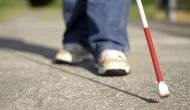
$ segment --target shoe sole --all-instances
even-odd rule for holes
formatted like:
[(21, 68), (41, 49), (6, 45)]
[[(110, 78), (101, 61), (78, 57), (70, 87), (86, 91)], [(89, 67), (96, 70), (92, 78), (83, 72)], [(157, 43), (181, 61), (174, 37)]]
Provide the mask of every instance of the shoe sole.
[(125, 71), (126, 70), (120, 69), (113, 69), (105, 71), (105, 73), (99, 75), (104, 76), (121, 76), (128, 75), (130, 73)]
[(69, 62), (61, 60), (56, 59), (52, 62), (55, 64), (61, 64), (59, 65), (63, 64), (72, 65), (75, 64), (73, 62)]
[(102, 76), (121, 76), (129, 74), (131, 69), (130, 70), (130, 66), (123, 65), (121, 66), (122, 65), (118, 66), (120, 64), (116, 63), (114, 64), (113, 62), (113, 64), (106, 67), (107, 68), (96, 65), (98, 66), (96, 66), (98, 70), (98, 74)]
[[(109, 69), (111, 70), (106, 70), (106, 71), (102, 73), (98, 72), (98, 75), (103, 76), (122, 76), (130, 74), (130, 70), (129, 72), (126, 72), (126, 70), (120, 69)], [(72, 63), (60, 60), (56, 60), (52, 62), (56, 64), (61, 64), (74, 65), (74, 63)]]

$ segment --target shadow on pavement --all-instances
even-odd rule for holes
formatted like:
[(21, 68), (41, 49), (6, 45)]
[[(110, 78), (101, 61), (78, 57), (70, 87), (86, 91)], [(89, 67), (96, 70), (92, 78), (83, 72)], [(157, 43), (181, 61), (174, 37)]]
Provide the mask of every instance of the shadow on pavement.
[[(2, 38), (1, 36), (0, 41), (0, 48), (5, 49), (12, 49), (18, 51), (31, 53), (43, 56), (53, 61), (55, 55), (57, 51), (56, 49), (51, 48), (40, 45), (29, 43), (27, 41), (27, 43), (23, 41), (18, 39), (8, 38)], [(83, 79), (85, 79), (98, 84), (105, 86), (120, 92), (133, 96), (142, 100), (149, 103), (158, 103), (160, 102), (149, 98), (146, 98), (130, 92), (123, 90), (122, 90), (119, 88), (106, 84), (90, 78), (76, 74), (66, 70), (56, 67), (52, 65), (49, 65), (53, 68), (59, 70), (68, 74), (71, 74), (75, 76), (79, 77)], [(93, 63), (94, 63), (93, 60), (88, 59), (83, 62), (79, 63), (73, 66), (79, 66), (88, 70), (94, 74), (96, 74), (96, 70)], [(29, 59), (34, 61), (36, 61), (35, 62), (47, 65), (48, 64), (43, 63), (43, 62), (32, 59)]]
[(18, 51), (26, 52), (35, 54), (40, 55), (44, 57), (49, 59), (53, 59), (55, 54), (57, 51), (56, 49), (50, 48), (40, 45), (29, 43), (27, 41), (27, 43), (19, 39), (7, 38), (4, 37), (3, 39), (1, 36), (0, 41), (0, 48), (17, 50)]
[[(58, 64), (54, 61), (54, 57), (55, 55), (58, 50), (48, 47), (40, 45), (27, 42), (24, 42), (24, 41), (20, 39), (16, 39), (8, 37), (7, 38), (5, 37), (0, 37), (0, 48), (7, 49), (12, 49), (17, 51), (26, 52), (42, 56), (50, 60), (55, 64)], [(96, 68), (94, 66), (94, 61), (91, 59), (85, 59), (84, 61), (76, 64), (73, 64), (73, 66), (79, 66), (84, 68), (88, 70), (94, 74), (96, 74)], [(63, 63), (61, 63), (59, 64), (63, 64)], [(64, 63), (64, 65), (65, 64), (67, 63)]]

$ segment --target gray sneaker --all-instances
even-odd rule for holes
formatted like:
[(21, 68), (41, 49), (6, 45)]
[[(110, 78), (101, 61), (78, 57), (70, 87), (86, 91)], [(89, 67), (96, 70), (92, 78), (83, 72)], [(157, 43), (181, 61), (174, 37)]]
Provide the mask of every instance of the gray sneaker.
[(112, 76), (125, 75), (129, 73), (130, 73), (130, 67), (128, 63), (126, 55), (122, 52), (115, 50), (106, 50), (102, 52), (98, 61), (98, 72), (101, 76), (102, 75), (108, 76), (106, 75)]
[(81, 45), (77, 44), (68, 44), (66, 45), (65, 45), (63, 49), (60, 49), (57, 53), (55, 57), (56, 62), (63, 63), (68, 63), (72, 64), (73, 63), (77, 63), (83, 61), (85, 59), (92, 58), (92, 54), (91, 56)]

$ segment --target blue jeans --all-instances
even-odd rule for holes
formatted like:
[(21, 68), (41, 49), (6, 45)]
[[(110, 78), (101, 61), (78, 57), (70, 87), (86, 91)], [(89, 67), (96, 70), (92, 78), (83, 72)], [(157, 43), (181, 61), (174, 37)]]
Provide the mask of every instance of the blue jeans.
[(116, 50), (121, 51), (127, 54), (129, 49), (129, 44), (128, 39), (127, 28), (128, 14), (131, 0), (64, 0), (63, 4), (64, 10), (64, 17), (66, 24), (66, 31), (64, 34), (63, 44), (66, 45), (69, 43), (76, 43), (80, 44), (90, 51), (96, 57), (104, 50)]

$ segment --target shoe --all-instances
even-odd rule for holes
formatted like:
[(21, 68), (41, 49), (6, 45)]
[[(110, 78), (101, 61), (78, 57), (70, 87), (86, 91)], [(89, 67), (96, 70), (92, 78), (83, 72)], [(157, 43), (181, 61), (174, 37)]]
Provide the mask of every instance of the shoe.
[(129, 73), (130, 73), (130, 67), (128, 63), (126, 55), (122, 52), (114, 50), (104, 50), (101, 54), (98, 60), (98, 72), (100, 75), (107, 76), (116, 76), (125, 75)]
[(55, 62), (58, 63), (66, 63), (71, 64), (80, 62), (86, 59), (88, 59), (92, 57), (81, 45), (77, 44), (68, 44), (64, 46), (64, 48), (58, 51), (55, 57)]

